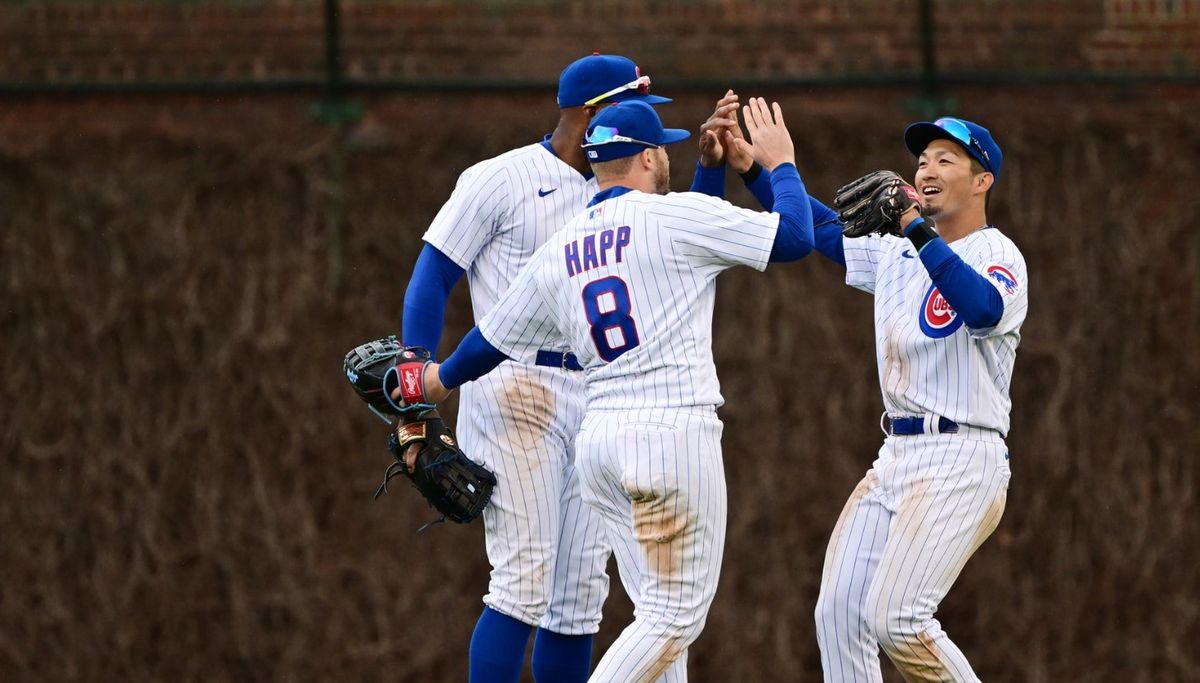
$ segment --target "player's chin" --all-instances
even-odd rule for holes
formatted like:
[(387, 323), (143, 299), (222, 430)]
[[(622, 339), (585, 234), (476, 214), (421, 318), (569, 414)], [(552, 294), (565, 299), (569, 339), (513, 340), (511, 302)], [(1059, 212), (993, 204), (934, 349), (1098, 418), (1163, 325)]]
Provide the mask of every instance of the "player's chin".
[(932, 218), (937, 216), (942, 213), (942, 209), (939, 205), (926, 203), (921, 209), (921, 213), (923, 216)]

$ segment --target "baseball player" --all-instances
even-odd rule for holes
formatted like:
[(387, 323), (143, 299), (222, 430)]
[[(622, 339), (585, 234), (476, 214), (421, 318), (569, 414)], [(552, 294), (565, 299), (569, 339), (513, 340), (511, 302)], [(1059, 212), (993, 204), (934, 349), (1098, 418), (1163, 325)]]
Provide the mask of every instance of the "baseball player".
[[(909, 125), (904, 136), (906, 147), (919, 159), (913, 188), (896, 176), (865, 203), (842, 207), (841, 217), (877, 215), (881, 208), (900, 214), (894, 225), (898, 234), (853, 236), (861, 231), (815, 200), (811, 200), (817, 250), (846, 269), (847, 284), (873, 294), (878, 368), (885, 409), (882, 424), (886, 437), (875, 462), (850, 496), (833, 531), (826, 555), (815, 616), (825, 681), (882, 682), (878, 650), (881, 646), (907, 681), (978, 681), (969, 663), (934, 617), (935, 610), (973, 553), (995, 529), (1004, 510), (1010, 471), (1005, 437), (1009, 427), (1009, 386), (1028, 299), (1027, 266), (1014, 243), (986, 220), (986, 196), (1000, 176), (1003, 155), (987, 129), (966, 120), (943, 118)], [(770, 193), (759, 181), (753, 189), (770, 206)], [(842, 189), (863, 187), (871, 175)]]
[(415, 363), (397, 368), (403, 378), (394, 397), (408, 402), (441, 401), (449, 391), (509, 358), (527, 362), (548, 346), (573, 347), (584, 370), (588, 406), (576, 447), (584, 501), (604, 519), (625, 587), (635, 604), (635, 617), (599, 663), (590, 681), (686, 681), (686, 651), (701, 631), (716, 590), (723, 552), (727, 506), (717, 409), (722, 403), (710, 346), (716, 275), (737, 264), (763, 269), (769, 261), (796, 260), (812, 250), (811, 213), (779, 107), (756, 98), (745, 109), (753, 146), (726, 133), (725, 143), (753, 156), (771, 172), (775, 213), (756, 213), (698, 193), (667, 194), (669, 162), (664, 146), (688, 138), (687, 130), (664, 129), (656, 112), (643, 102), (625, 102), (601, 112), (589, 127), (585, 147), (601, 189), (584, 211), (546, 241), (508, 290), (443, 365)]
[[(592, 643), (609, 585), (605, 569), (610, 552), (602, 523), (580, 500), (573, 446), (585, 405), (580, 363), (566, 345), (549, 343), (518, 362), (505, 362), (486, 377), (463, 388), (457, 427), (464, 450), (496, 473), (500, 482), (484, 514), (487, 555), (492, 568), (484, 609), (476, 625), (470, 648), (470, 679), (475, 682), (516, 681), (522, 670), (530, 632), (538, 627), (531, 664), (536, 681), (583, 681), (590, 667)], [(594, 54), (571, 63), (560, 75), (558, 97), (560, 116), (556, 130), (542, 140), (472, 166), (462, 174), (453, 193), (429, 227), (404, 299), (403, 336), (406, 344), (436, 350), (442, 332), (446, 302), (453, 287), (466, 273), (476, 322), (492, 309), (536, 249), (585, 206), (597, 187), (581, 147), (586, 126), (598, 110), (618, 102), (666, 103), (669, 99), (649, 94), (650, 80), (626, 57)]]

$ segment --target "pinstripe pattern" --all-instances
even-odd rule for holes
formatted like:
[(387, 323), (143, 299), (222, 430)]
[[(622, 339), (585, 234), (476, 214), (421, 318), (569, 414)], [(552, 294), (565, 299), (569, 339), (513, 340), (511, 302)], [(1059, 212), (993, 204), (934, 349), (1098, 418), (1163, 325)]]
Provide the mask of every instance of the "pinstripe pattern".
[(816, 618), (825, 681), (881, 683), (882, 677), (878, 652), (881, 647), (908, 681), (978, 681), (968, 662), (932, 615), (974, 552), (995, 529), (1003, 512), (1010, 474), (1004, 437), (1009, 427), (1009, 389), (1017, 347), (1028, 304), (1027, 274), (1023, 258), (1009, 238), (988, 227), (949, 244), (952, 250), (998, 289), (1005, 305), (1001, 321), (990, 329), (967, 329), (934, 290), (930, 276), (908, 241), (893, 237), (844, 239), (848, 284), (875, 295), (875, 323), (880, 384), (887, 413), (892, 416), (926, 416), (929, 425), (940, 415), (961, 425), (957, 434), (887, 437), (874, 464), (850, 496), (833, 531), (826, 554)]
[[(494, 470), (500, 482), (484, 515), (487, 552), (492, 570), (484, 603), (504, 615), (566, 635), (596, 633), (608, 587), (606, 565), (609, 552), (602, 522), (581, 502), (572, 442), (583, 415), (584, 393), (581, 373), (506, 362), (489, 375), (462, 388), (457, 432), (465, 452)], [(453, 192), (423, 237), (466, 271), (476, 322), (491, 310), (538, 247), (586, 206), (597, 186), (538, 144), (531, 144), (477, 164), (463, 172)], [(544, 347), (562, 350), (567, 347), (557, 344)]]
[(686, 680), (686, 650), (701, 632), (717, 588), (726, 530), (727, 500), (720, 445), (721, 424), (712, 407), (639, 411), (589, 411), (577, 443), (585, 502), (595, 507), (608, 525), (623, 584), (635, 605), (635, 620), (614, 643), (597, 666), (590, 681), (636, 682)]
[(609, 552), (604, 529), (598, 518), (581, 503), (573, 442), (584, 413), (579, 373), (506, 362), (483, 378), (464, 386), (460, 404), (459, 437), (465, 451), (496, 472), (500, 482), (484, 515), (487, 551), (492, 571), (485, 603), (502, 614), (564, 634), (596, 633), (609, 584), (605, 569)]
[(970, 434), (888, 437), (875, 461), (846, 504), (833, 531), (826, 554), (820, 595), (816, 608), (817, 630), (826, 682), (882, 682), (878, 651), (881, 646), (909, 681), (978, 681), (969, 664), (932, 615), (972, 554), (997, 526), (1004, 508), (1010, 472), (1005, 444), (994, 432), (972, 429)]
[[(525, 146), (477, 164), (463, 172), (450, 198), (442, 207), (423, 237), (424, 241), (436, 247), (467, 272), (475, 321), (479, 322), (492, 308), (539, 246), (584, 208), (597, 189), (594, 179), (587, 179), (549, 152), (540, 143)], [(543, 197), (538, 194), (553, 189)]]
[[(701, 632), (716, 589), (723, 549), (727, 508), (716, 406), (722, 402), (712, 356), (711, 331), (717, 273), (738, 264), (765, 269), (778, 225), (778, 215), (754, 213), (706, 196), (688, 193), (659, 196), (632, 191), (604, 200), (577, 217), (546, 242), (479, 326), (484, 338), (511, 358), (527, 361), (548, 344), (566, 344), (575, 351), (586, 372), (588, 402), (584, 428), (576, 442), (584, 501), (603, 516), (626, 590), (635, 603), (635, 618), (600, 661), (591, 681), (686, 681), (686, 650)], [(601, 350), (591, 320), (604, 308), (622, 311), (621, 354)], [(586, 298), (594, 284), (614, 284), (612, 298), (604, 305)], [(629, 236), (620, 256), (616, 250), (617, 235)], [(596, 254), (597, 245), (611, 245), (611, 253)]]
[(1005, 312), (997, 327), (984, 330), (960, 329), (946, 338), (930, 338), (919, 325), (926, 295), (933, 283), (920, 258), (905, 258), (904, 253), (912, 254), (911, 243), (896, 237), (869, 237), (843, 240), (847, 269), (847, 283), (876, 295), (875, 318), (879, 374), (886, 412), (893, 416), (933, 414), (947, 417), (959, 423), (988, 428), (1007, 435), (1011, 405), (1009, 391), (1020, 330), (1028, 308), (1028, 287), (1025, 261), (1012, 241), (995, 228), (978, 230), (949, 245), (966, 263), (985, 275), (989, 267), (1000, 266), (1013, 273), (1019, 286), (1011, 293), (995, 279), (989, 278), (1004, 299)]
[[(576, 218), (546, 242), (532, 263), (512, 285), (512, 296), (478, 324), (486, 340), (510, 357), (528, 361), (545, 345), (566, 344), (572, 348), (587, 371), (588, 408), (614, 410), (723, 404), (712, 355), (711, 327), (715, 296), (715, 277), (722, 271), (738, 264), (765, 269), (778, 225), (778, 214), (760, 213), (739, 208), (722, 200), (694, 193), (674, 193), (663, 196), (632, 192), (605, 201)], [(641, 343), (611, 364), (599, 357), (581, 302), (581, 291), (589, 282), (612, 275), (626, 282)], [(631, 241), (621, 262), (610, 259), (607, 264), (570, 277), (562, 255), (566, 245), (623, 226), (630, 226)]]

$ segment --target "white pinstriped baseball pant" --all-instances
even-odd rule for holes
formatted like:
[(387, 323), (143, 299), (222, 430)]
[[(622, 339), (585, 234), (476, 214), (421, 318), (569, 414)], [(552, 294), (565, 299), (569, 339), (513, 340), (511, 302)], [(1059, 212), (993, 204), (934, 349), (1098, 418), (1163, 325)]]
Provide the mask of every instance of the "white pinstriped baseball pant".
[(967, 660), (932, 616), (970, 557), (998, 525), (1005, 506), (1010, 475), (1007, 448), (998, 433), (964, 426), (958, 434), (888, 436), (875, 462), (849, 498), (832, 533), (826, 555), (815, 617), (825, 682), (881, 683), (882, 679), (878, 650), (881, 646), (907, 681), (979, 681)]
[(576, 443), (583, 498), (605, 520), (624, 586), (635, 605), (634, 620), (605, 653), (589, 681), (614, 682), (686, 681), (687, 649), (701, 633), (717, 588), (726, 530), (727, 496), (720, 442), (723, 427), (712, 406), (688, 408), (627, 411), (588, 411)]
[(595, 634), (598, 630), (609, 585), (606, 567), (610, 551), (603, 522), (582, 500), (573, 444), (583, 416), (585, 398), (582, 373), (506, 362), (484, 377), (463, 386), (457, 432), (465, 454), (492, 469), (499, 483), (484, 514), (487, 555), (492, 568), (484, 604), (524, 623), (567, 635)]

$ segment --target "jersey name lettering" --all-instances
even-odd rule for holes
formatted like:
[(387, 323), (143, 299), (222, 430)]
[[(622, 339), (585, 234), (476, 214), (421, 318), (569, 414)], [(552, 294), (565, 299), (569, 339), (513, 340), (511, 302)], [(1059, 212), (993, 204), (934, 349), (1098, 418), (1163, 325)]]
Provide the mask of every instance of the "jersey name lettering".
[(614, 263), (622, 263), (624, 248), (630, 244), (630, 226), (621, 226), (614, 229), (603, 230), (597, 235), (588, 235), (580, 239), (568, 243), (563, 247), (568, 278), (576, 275), (608, 264), (610, 252)]

